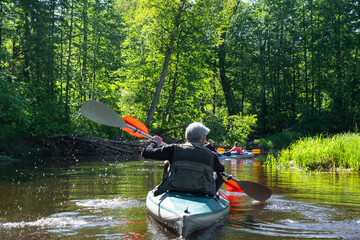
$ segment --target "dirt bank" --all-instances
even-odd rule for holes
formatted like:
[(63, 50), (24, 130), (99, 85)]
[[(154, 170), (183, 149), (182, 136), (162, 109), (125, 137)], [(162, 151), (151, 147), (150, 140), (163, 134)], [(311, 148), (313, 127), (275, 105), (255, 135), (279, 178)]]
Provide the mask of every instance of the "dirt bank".
[(142, 149), (147, 143), (146, 141), (112, 140), (99, 138), (89, 135), (85, 135), (81, 136), (65, 134), (60, 134), (60, 135), (48, 137), (36, 137), (28, 136), (20, 140), (15, 140), (0, 152), (0, 165), (12, 164), (21, 162), (30, 164), (37, 163), (62, 163), (70, 164), (88, 161), (98, 161), (119, 162), (137, 160)]

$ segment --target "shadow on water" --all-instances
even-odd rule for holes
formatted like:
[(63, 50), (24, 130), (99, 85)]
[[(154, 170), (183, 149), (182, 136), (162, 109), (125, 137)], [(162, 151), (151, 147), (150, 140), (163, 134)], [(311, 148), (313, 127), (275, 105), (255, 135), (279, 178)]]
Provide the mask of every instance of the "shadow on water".
[[(177, 239), (176, 235), (160, 225), (148, 216), (145, 207), (146, 193), (161, 181), (162, 169), (161, 162), (153, 161), (137, 161), (112, 163), (104, 162), (85, 162), (80, 159), (76, 165), (47, 166), (0, 170), (0, 239), (49, 239), (54, 238), (77, 239)], [(305, 173), (267, 169), (248, 160), (223, 161), (227, 172), (242, 180), (254, 181), (268, 186), (273, 192), (273, 196), (265, 203), (259, 203), (240, 193), (227, 193), (231, 203), (231, 209), (227, 217), (210, 227), (192, 234), (186, 239), (340, 239), (358, 239), (360, 235), (360, 197), (359, 174), (339, 173)]]

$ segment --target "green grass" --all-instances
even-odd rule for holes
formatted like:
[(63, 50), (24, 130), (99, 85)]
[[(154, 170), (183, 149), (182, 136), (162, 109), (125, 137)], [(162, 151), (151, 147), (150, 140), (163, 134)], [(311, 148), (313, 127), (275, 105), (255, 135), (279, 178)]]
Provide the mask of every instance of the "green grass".
[(337, 168), (344, 169), (349, 169), (352, 171), (360, 171), (360, 134), (356, 133), (346, 133), (344, 134), (339, 134), (332, 136), (328, 136), (320, 135), (320, 136), (304, 138), (297, 141), (285, 149), (280, 151), (277, 157), (271, 154), (267, 156), (266, 164), (279, 167), (296, 167), (300, 169), (314, 170), (321, 169), (333, 169)]

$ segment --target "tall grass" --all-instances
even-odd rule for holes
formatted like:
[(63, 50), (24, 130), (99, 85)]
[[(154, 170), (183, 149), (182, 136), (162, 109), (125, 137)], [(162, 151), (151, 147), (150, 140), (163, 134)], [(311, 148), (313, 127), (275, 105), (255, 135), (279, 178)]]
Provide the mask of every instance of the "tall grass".
[(356, 133), (345, 133), (332, 136), (326, 136), (322, 135), (315, 137), (310, 137), (301, 139), (292, 144), (287, 148), (279, 152), (277, 157), (275, 159), (274, 155), (270, 155), (267, 157), (266, 164), (281, 167), (297, 167), (301, 169), (315, 170), (318, 169), (332, 169), (336, 168), (347, 169), (351, 169), (351, 171), (360, 171), (360, 134)]

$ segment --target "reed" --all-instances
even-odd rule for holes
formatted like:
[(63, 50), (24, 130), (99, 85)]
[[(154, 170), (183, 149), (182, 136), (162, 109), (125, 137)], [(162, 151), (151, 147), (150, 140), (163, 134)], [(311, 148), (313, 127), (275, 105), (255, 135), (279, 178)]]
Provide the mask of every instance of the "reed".
[(360, 133), (344, 133), (342, 134), (338, 134), (333, 136), (321, 135), (314, 137), (303, 138), (297, 141), (278, 153), (277, 157), (271, 154), (267, 156), (266, 164), (268, 165), (280, 167), (295, 167), (301, 169), (313, 170), (322, 169), (349, 169), (352, 171), (360, 171)]

